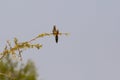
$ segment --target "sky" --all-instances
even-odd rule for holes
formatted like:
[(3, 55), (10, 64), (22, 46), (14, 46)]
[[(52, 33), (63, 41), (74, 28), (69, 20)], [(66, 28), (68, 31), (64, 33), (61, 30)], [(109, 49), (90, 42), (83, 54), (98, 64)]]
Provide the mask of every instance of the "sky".
[(30, 59), (35, 62), (39, 76), (38, 80), (120, 80), (120, 26), (120, 9), (119, 11), (120, 5), (119, 6), (120, 1), (118, 0), (0, 0), (0, 45), (1, 49), (0, 51), (2, 51), (3, 47), (6, 43), (6, 40), (10, 40), (12, 41), (14, 37), (17, 37), (21, 42), (24, 41), (29, 40), (41, 33), (47, 32), (51, 32), (54, 24), (56, 25), (60, 32), (68, 32), (71, 34), (68, 36), (59, 36), (59, 40), (58, 44), (55, 43), (54, 38), (53, 36), (49, 37), (45, 37), (38, 40), (34, 43), (38, 43), (43, 44), (43, 48), (39, 50), (33, 49), (28, 50), (23, 52), (22, 56), (23, 58), (23, 63)]

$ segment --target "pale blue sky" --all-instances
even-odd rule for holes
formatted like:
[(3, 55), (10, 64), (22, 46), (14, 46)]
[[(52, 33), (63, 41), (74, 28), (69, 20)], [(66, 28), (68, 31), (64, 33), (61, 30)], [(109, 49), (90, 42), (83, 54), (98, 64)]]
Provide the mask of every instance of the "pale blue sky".
[(120, 1), (118, 0), (1, 0), (0, 3), (0, 45), (1, 49), (0, 51), (2, 51), (2, 47), (5, 45), (5, 41), (9, 39), (10, 40), (11, 40), (15, 37), (16, 37), (21, 41), (25, 41), (30, 39), (41, 33), (46, 32), (51, 32), (52, 30), (53, 25), (56, 24), (61, 32), (70, 32), (70, 37), (60, 36), (59, 43), (57, 44), (55, 43), (54, 38), (53, 36), (49, 37), (46, 37), (40, 40), (38, 40), (35, 42), (43, 44), (43, 48), (40, 50), (33, 49), (29, 50), (23, 52), (23, 62), (24, 62), (29, 59), (31, 59), (36, 62), (36, 67), (37, 67), (40, 78), (44, 80), (120, 80), (120, 24), (120, 4), (119, 6)]

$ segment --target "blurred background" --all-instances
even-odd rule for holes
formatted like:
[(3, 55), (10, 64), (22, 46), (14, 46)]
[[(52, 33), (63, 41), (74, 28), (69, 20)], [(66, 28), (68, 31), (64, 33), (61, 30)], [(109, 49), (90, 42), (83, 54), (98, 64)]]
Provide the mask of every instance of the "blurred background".
[(119, 74), (120, 76), (120, 48), (120, 26), (120, 9), (119, 11), (120, 4), (119, 6), (120, 1), (118, 0), (1, 0), (0, 3), (0, 49), (1, 52), (6, 43), (6, 40), (10, 40), (12, 41), (14, 37), (17, 37), (21, 42), (29, 40), (41, 33), (47, 32), (51, 32), (54, 24), (57, 25), (58, 28), (60, 32), (69, 32), (71, 36), (65, 37), (67, 36), (61, 36), (60, 35), (58, 44), (55, 43), (54, 38), (53, 36), (49, 37), (42, 38), (36, 41), (34, 42), (43, 44), (43, 48), (39, 50), (34, 49), (30, 49), (26, 51), (24, 51), (22, 55), (23, 59), (21, 62), (26, 63), (28, 59), (30, 59), (35, 62), (39, 76), (38, 80), (94, 80), (118, 80), (120, 79)]

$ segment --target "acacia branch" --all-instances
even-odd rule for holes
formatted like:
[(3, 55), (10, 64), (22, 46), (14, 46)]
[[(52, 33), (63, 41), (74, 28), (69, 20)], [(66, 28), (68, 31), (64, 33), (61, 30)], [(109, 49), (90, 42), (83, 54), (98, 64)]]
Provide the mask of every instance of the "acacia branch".
[[(1, 52), (2, 57), (1, 55), (0, 60), (6, 56), (7, 54), (11, 54), (15, 56), (16, 56), (17, 52), (19, 56), (17, 56), (21, 59), (19, 60), (22, 60), (22, 54), (20, 53), (24, 52), (22, 51), (30, 48), (35, 48), (39, 49), (42, 48), (42, 45), (38, 43), (39, 44), (32, 44), (32, 42), (40, 38), (42, 38), (46, 36), (50, 36), (54, 34), (52, 33), (44, 33), (40, 34), (34, 38), (30, 40), (23, 42), (18, 42), (18, 39), (16, 38), (14, 38), (14, 46), (11, 45), (10, 41), (7, 41), (7, 44), (4, 49), (3, 52)], [(59, 33), (59, 35), (68, 35), (68, 33)]]

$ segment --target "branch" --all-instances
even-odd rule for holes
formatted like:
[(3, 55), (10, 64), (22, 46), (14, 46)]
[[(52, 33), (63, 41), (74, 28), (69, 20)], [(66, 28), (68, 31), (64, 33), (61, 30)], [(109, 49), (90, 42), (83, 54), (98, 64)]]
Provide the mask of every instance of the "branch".
[[(11, 54), (16, 57), (17, 52), (19, 56), (17, 56), (21, 59), (19, 60), (22, 60), (22, 55), (21, 54), (23, 51), (24, 50), (31, 48), (35, 48), (39, 49), (42, 48), (42, 44), (37, 43), (39, 44), (32, 44), (32, 42), (40, 38), (42, 38), (46, 36), (50, 36), (55, 34), (52, 33), (44, 33), (40, 34), (34, 38), (30, 40), (23, 42), (18, 42), (18, 39), (16, 38), (14, 38), (14, 46), (12, 46), (10, 41), (7, 41), (7, 44), (4, 49), (3, 52), (1, 52), (2, 57), (1, 55), (0, 60), (4, 58), (7, 54)], [(68, 35), (68, 33), (59, 33), (59, 35)]]

